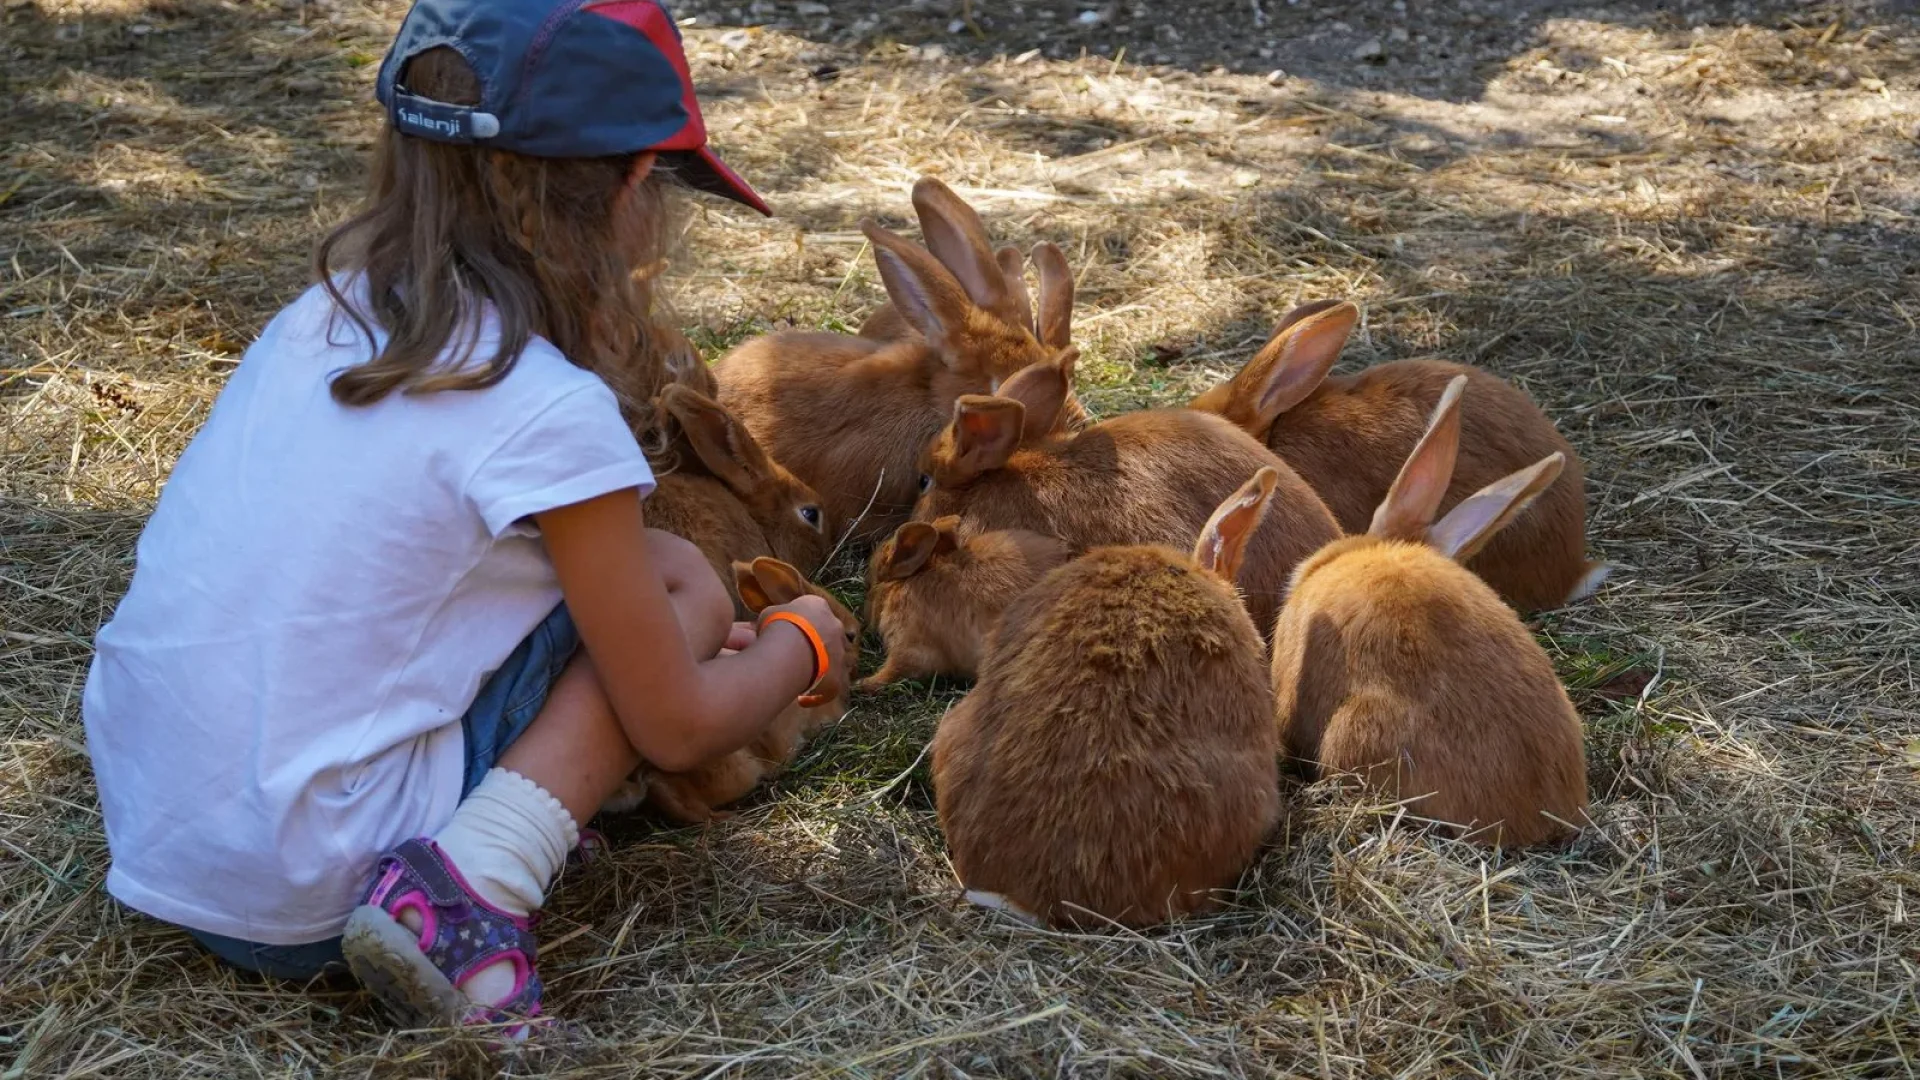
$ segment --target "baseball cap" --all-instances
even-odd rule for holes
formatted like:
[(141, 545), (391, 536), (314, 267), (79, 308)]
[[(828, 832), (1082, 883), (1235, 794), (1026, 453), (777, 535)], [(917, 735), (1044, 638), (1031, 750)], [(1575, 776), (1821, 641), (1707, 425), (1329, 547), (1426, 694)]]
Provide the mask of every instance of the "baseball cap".
[[(674, 154), (682, 162), (677, 177), (692, 187), (734, 200), (770, 216), (771, 210), (753, 189), (710, 150), (677, 25), (659, 0), (415, 0), (380, 68), (375, 93), (398, 131), (434, 141), (488, 146), (538, 157), (598, 157), (652, 151)], [(471, 106), (435, 101), (410, 92), (401, 77), (409, 60), (435, 47), (453, 48), (472, 66), (481, 86), (481, 103)]]

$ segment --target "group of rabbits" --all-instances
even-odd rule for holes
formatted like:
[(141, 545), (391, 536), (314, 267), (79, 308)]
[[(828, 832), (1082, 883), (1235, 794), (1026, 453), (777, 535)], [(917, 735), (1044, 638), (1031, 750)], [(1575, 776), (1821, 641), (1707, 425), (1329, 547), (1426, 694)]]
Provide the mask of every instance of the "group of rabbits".
[[(1279, 762), (1361, 781), (1478, 841), (1518, 846), (1562, 839), (1585, 820), (1587, 790), (1581, 724), (1547, 657), (1516, 614), (1571, 603), (1598, 587), (1608, 568), (1585, 558), (1583, 471), (1573, 449), (1526, 394), (1483, 370), (1433, 360), (1404, 360), (1328, 377), (1359, 315), (1353, 304), (1331, 300), (1297, 307), (1237, 375), (1186, 404), (1092, 420), (1073, 394), (1073, 270), (1052, 243), (1033, 248), (1039, 288), (1030, 296), (1020, 251), (994, 248), (977, 213), (930, 176), (911, 192), (925, 247), (863, 221), (890, 301), (854, 335), (792, 331), (747, 340), (709, 368), (696, 362), (658, 401), (681, 460), (647, 503), (650, 524), (693, 540), (733, 586), (744, 614), (821, 589), (807, 581), (841, 542), (872, 545), (867, 611), (888, 652), (864, 687), (932, 674), (975, 677), (974, 689), (942, 718), (931, 748), (937, 810), (957, 874), (972, 899), (1046, 923), (1148, 926), (1206, 907), (1248, 864), (1280, 815)], [(807, 737), (845, 712), (846, 698), (811, 708), (792, 707), (758, 743), (695, 773), (644, 772), (632, 790), (676, 820), (703, 821), (790, 761)], [(856, 657), (862, 621), (831, 597)]]

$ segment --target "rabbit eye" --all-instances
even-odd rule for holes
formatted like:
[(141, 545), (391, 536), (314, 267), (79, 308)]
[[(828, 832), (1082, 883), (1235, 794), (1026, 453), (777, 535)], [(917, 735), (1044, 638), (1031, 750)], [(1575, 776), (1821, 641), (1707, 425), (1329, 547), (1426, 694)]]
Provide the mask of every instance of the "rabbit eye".
[(812, 505), (805, 505), (799, 508), (799, 515), (807, 525), (817, 530), (821, 528), (822, 516), (819, 507)]
[(926, 473), (922, 473), (919, 478), (918, 485), (918, 489), (920, 493), (924, 494), (932, 487), (933, 483), (931, 476)]

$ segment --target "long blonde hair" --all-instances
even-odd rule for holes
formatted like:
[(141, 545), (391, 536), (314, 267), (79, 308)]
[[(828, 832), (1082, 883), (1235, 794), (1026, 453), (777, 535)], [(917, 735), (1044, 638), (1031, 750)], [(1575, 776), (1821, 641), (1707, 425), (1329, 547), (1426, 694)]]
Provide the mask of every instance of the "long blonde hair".
[[(335, 373), (330, 393), (342, 405), (369, 405), (396, 391), (407, 394), (482, 389), (505, 379), (532, 335), (544, 337), (575, 364), (598, 375), (613, 389), (630, 424), (652, 453), (660, 439), (651, 402), (668, 377), (676, 335), (653, 326), (652, 276), (660, 268), (669, 224), (671, 180), (658, 167), (636, 186), (630, 183), (639, 155), (549, 160), (481, 147), (443, 144), (401, 134), (389, 124), (377, 151), (370, 193), (361, 209), (323, 238), (316, 251), (316, 274), (337, 305), (371, 341), (375, 322), (388, 339), (372, 360)], [(411, 60), (404, 78), (415, 93), (452, 104), (478, 104), (481, 86), (461, 54), (441, 46)], [(500, 343), (491, 358), (474, 356), (485, 303), (497, 310)], [(365, 276), (366, 312), (348, 300), (335, 278), (352, 270)]]

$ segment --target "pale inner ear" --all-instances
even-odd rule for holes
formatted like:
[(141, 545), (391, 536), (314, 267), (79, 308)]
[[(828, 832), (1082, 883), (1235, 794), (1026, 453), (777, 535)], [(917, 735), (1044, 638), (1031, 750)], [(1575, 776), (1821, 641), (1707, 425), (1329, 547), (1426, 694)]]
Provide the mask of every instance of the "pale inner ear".
[(780, 560), (769, 557), (755, 558), (749, 569), (765, 596), (774, 604), (790, 603), (809, 592), (806, 580), (794, 567)]
[(1301, 319), (1282, 332), (1267, 348), (1279, 343), (1282, 349), (1258, 395), (1255, 411), (1267, 426), (1314, 392), (1326, 378), (1336, 363), (1357, 319), (1357, 311), (1350, 304), (1337, 304), (1324, 312)]
[(1024, 409), (1021, 437), (1022, 443), (1039, 439), (1054, 429), (1070, 392), (1070, 372), (1078, 354), (1069, 349), (1069, 354), (1052, 361), (1033, 364), (1017, 372), (1000, 387), (996, 396), (1018, 401)]
[(1193, 552), (1194, 562), (1230, 582), (1237, 578), (1247, 544), (1268, 510), (1278, 479), (1277, 469), (1265, 467), (1217, 508), (1203, 529)]
[(1001, 397), (986, 398), (963, 397), (956, 407), (956, 460), (968, 474), (974, 475), (1002, 467), (1017, 448), (1024, 422), (1024, 407), (1021, 402)]
[(888, 296), (902, 316), (930, 342), (944, 341), (946, 333), (925, 284), (908, 264), (896, 253), (886, 248), (875, 246), (874, 254)]
[(881, 580), (898, 580), (910, 577), (919, 572), (937, 550), (939, 538), (935, 527), (924, 522), (909, 522), (901, 526), (894, 535), (891, 548), (880, 575)]
[(1557, 479), (1564, 467), (1564, 455), (1557, 452), (1534, 465), (1494, 482), (1465, 499), (1429, 530), (1428, 539), (1432, 546), (1450, 557), (1463, 561), (1475, 554), (1502, 528), (1509, 524)]
[(680, 425), (695, 455), (705, 467), (730, 488), (743, 493), (760, 485), (769, 471), (766, 457), (749, 432), (718, 404), (684, 387), (672, 386), (664, 394), (664, 406)]
[(953, 347), (955, 337), (963, 332), (975, 305), (949, 271), (932, 254), (866, 219), (860, 225), (873, 247), (876, 262), (890, 299), (902, 316), (930, 344), (944, 350)]
[(1459, 404), (1467, 379), (1462, 374), (1451, 381), (1436, 406), (1427, 430), (1402, 467), (1385, 499), (1377, 509), (1369, 533), (1378, 537), (1410, 541), (1423, 541), (1450, 484), (1458, 447), (1460, 423)]
[(732, 569), (734, 574), (736, 590), (743, 604), (748, 610), (757, 614), (775, 603), (764, 591), (750, 564), (743, 562), (733, 562)]

